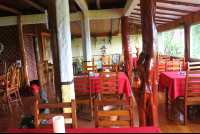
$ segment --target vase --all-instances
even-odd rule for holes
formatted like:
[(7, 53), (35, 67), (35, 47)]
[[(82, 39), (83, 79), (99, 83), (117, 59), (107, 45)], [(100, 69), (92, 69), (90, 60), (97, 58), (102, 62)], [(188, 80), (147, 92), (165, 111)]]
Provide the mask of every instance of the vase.
[(35, 91), (33, 90), (31, 90), (32, 97), (33, 96), (35, 96), (39, 94), (39, 89)]

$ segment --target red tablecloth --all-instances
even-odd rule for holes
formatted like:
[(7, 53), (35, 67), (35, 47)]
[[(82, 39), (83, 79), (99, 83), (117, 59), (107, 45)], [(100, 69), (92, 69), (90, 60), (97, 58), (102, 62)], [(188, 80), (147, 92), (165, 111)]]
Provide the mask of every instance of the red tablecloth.
[[(124, 72), (119, 72), (119, 94), (121, 94), (125, 93), (126, 100), (127, 98), (128, 100), (130, 96), (130, 92), (132, 92), (130, 84), (128, 79)], [(101, 93), (100, 84), (100, 75), (97, 77), (90, 77), (91, 85), (91, 92), (94, 93)], [(77, 82), (79, 81), (74, 81)]]
[(133, 67), (135, 67), (138, 60), (137, 56), (136, 58), (135, 56), (133, 59)]
[[(173, 100), (177, 98), (179, 96), (184, 96), (185, 94), (185, 89), (186, 79), (186, 75), (183, 75), (177, 74), (181, 72), (179, 71), (174, 71), (176, 72), (163, 72), (160, 74), (159, 83), (159, 90), (162, 91), (166, 87), (168, 87), (168, 93), (170, 96), (171, 100)], [(186, 71), (180, 71), (183, 72), (187, 73), (186, 72)], [(194, 76), (196, 75), (194, 74), (193, 74)]]
[[(130, 128), (95, 128), (79, 129), (66, 129), (65, 132), (68, 133), (161, 133), (159, 129), (156, 127), (130, 127), (132, 128), (128, 127)], [(7, 133), (54, 133), (53, 129), (12, 129), (6, 132)]]

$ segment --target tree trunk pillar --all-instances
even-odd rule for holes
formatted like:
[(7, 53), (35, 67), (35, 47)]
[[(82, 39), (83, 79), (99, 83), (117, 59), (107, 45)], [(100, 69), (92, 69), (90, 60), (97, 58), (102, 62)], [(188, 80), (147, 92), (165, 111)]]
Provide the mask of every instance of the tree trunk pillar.
[(132, 50), (130, 41), (129, 28), (129, 18), (126, 16), (125, 16), (121, 18), (121, 22), (122, 34), (122, 49), (124, 56), (125, 66), (124, 64), (125, 68), (125, 73), (127, 76), (131, 85), (132, 81), (132, 71), (133, 65)]
[(22, 17), (20, 16), (18, 16), (18, 30), (19, 42), (22, 54), (23, 59), (24, 73), (25, 90), (25, 94), (27, 94), (27, 92), (30, 86), (30, 83), (28, 73), (28, 69), (27, 56), (24, 44), (23, 32), (22, 23)]
[(134, 89), (134, 95), (138, 106), (139, 118), (139, 123), (140, 127), (149, 126), (154, 126), (158, 127), (158, 74), (158, 57), (157, 36), (157, 31), (155, 23), (155, 22), (156, 0), (140, 0), (141, 18), (142, 35), (143, 43), (143, 51), (140, 55), (137, 65), (137, 67), (140, 73), (140, 78), (142, 79), (143, 83), (143, 87), (140, 89)]

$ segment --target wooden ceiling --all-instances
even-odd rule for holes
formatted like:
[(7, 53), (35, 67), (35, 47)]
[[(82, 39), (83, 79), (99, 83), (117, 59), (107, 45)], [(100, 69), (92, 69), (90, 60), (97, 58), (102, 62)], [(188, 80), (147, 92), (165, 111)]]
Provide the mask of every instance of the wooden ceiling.
[[(156, 21), (156, 25), (157, 27), (161, 25), (165, 24), (178, 19), (186, 15), (190, 14), (195, 13), (195, 12), (200, 10), (200, 0), (157, 0), (156, 5), (156, 15), (155, 19)], [(140, 8), (140, 4), (138, 4), (133, 10), (130, 16), (129, 15), (130, 21), (130, 23), (132, 23), (135, 25), (141, 26), (141, 19)]]
[[(186, 15), (195, 13), (195, 12), (200, 10), (200, 0), (157, 0), (156, 5), (156, 19), (155, 17), (157, 27), (161, 25), (165, 24), (178, 19)], [(44, 13), (47, 8), (48, 10), (48, 1), (50, 0), (0, 0), (0, 17), (11, 16), (21, 15), (38, 14)], [(85, 0), (88, 6), (89, 10), (109, 9), (118, 8), (124, 8), (127, 2), (127, 0)], [(102, 20), (96, 19), (98, 20), (90, 20), (90, 26), (91, 34), (109, 34), (112, 30), (112, 19), (100, 19)], [(134, 25), (141, 26), (141, 24), (140, 3), (137, 4), (137, 5), (132, 11), (129, 17), (130, 23)], [(81, 35), (81, 29), (78, 23), (76, 22), (71, 22), (71, 33), (75, 35)], [(81, 10), (75, 1), (76, 0), (69, 0), (70, 12), (70, 13), (74, 13)], [(113, 33), (117, 33), (119, 30), (119, 25), (120, 19), (114, 19), (114, 26)], [(96, 3), (99, 2), (99, 5)]]

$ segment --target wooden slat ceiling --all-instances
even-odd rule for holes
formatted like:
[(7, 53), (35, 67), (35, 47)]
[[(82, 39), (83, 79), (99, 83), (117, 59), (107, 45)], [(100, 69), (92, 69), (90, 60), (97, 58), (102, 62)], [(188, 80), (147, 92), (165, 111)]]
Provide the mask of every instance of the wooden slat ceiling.
[[(200, 0), (157, 0), (156, 5), (156, 13), (155, 17), (156, 25), (157, 27), (161, 25), (165, 24), (178, 19), (184, 16), (195, 12), (200, 10)], [(141, 26), (141, 19), (140, 8), (140, 4), (138, 4), (133, 10), (130, 16), (129, 17), (130, 20), (129, 21), (130, 23), (136, 25)]]

